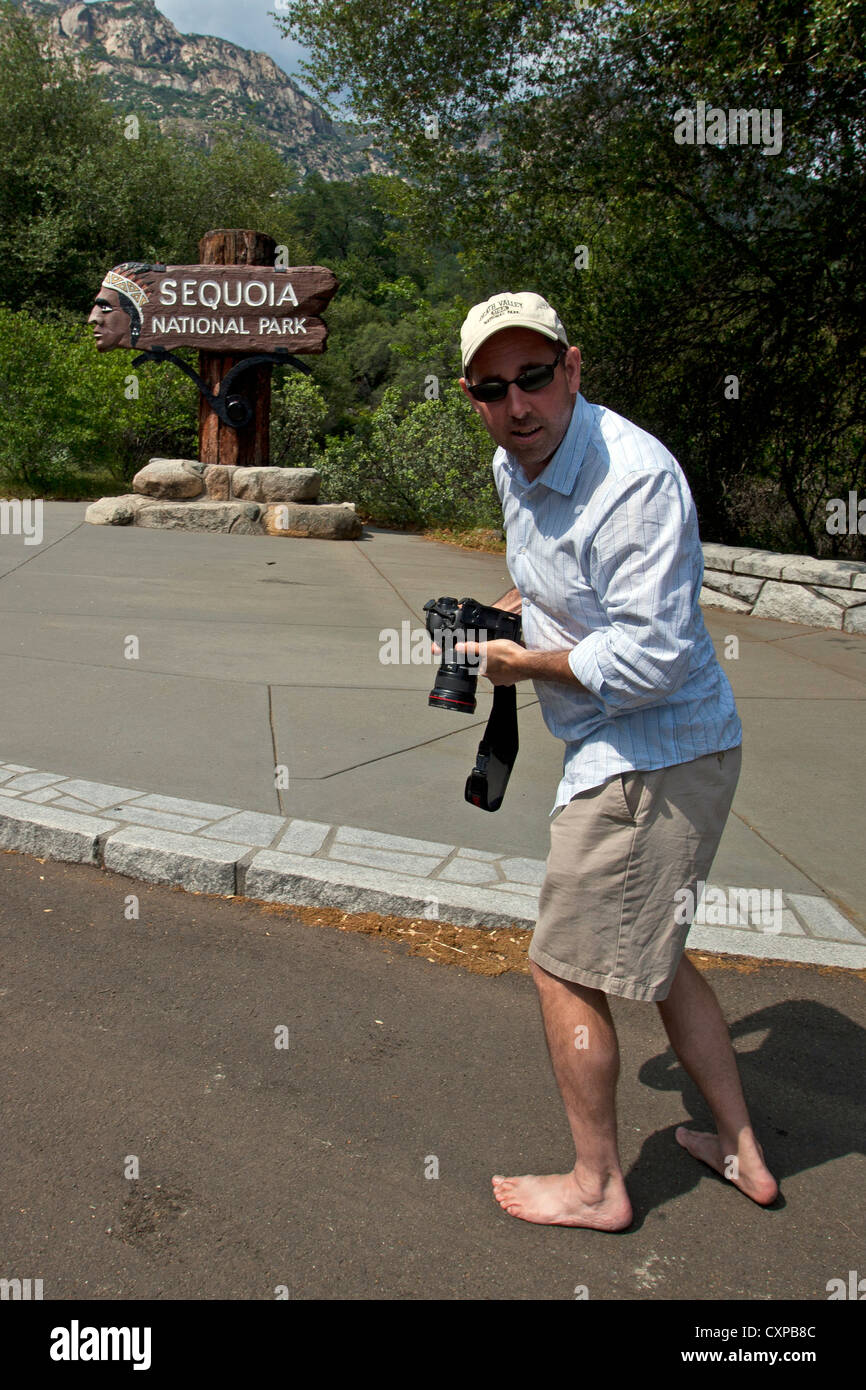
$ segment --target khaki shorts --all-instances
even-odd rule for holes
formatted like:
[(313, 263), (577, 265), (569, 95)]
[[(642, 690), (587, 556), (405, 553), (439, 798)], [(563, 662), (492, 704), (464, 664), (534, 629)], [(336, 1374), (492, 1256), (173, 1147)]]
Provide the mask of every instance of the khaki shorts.
[(695, 891), (698, 880), (706, 881), (731, 806), (741, 766), (741, 746), (653, 771), (619, 773), (601, 785), (576, 795), (551, 821), (551, 846), (539, 902), (539, 915), (528, 957), (554, 976), (631, 999), (657, 1001), (666, 999), (685, 947), (690, 924), (675, 922), (678, 889)]

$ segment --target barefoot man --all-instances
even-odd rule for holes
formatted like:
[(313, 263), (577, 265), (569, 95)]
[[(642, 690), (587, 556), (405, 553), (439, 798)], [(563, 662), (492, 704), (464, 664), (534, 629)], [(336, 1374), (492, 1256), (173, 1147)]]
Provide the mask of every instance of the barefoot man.
[[(676, 908), (709, 872), (732, 802), (740, 768), (742, 730), (729, 682), (721, 670), (698, 605), (703, 562), (693, 498), (677, 462), (660, 442), (614, 412), (586, 401), (579, 393), (581, 358), (552, 307), (537, 294), (505, 292), (473, 307), (462, 326), (463, 389), (498, 447), (492, 466), (503, 509), (509, 572), (516, 586), (496, 606), (521, 614), (526, 648), (502, 639), (483, 644), (487, 676), (495, 686), (532, 679), (546, 724), (565, 743), (564, 768), (551, 818), (551, 845), (529, 957), (540, 1001), (551, 1059), (573, 1137), (577, 1160), (569, 1173), (492, 1178), (494, 1195), (505, 1211), (530, 1222), (622, 1230), (633, 1218), (618, 1154), (615, 1097), (620, 1055), (606, 995), (656, 1002), (673, 1049), (713, 1111), (716, 1133), (677, 1129), (677, 1142), (764, 1206), (778, 1194), (751, 1125), (726, 1024), (713, 991), (683, 953), (690, 922)], [(480, 644), (466, 643), (462, 650), (481, 657)]]

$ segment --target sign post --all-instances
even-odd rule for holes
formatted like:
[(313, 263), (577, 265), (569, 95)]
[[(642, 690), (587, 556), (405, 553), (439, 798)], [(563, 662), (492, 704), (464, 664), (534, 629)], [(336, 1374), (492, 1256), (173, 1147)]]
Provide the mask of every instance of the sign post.
[[(243, 377), (243, 393), (254, 414), (250, 424), (235, 430), (221, 421), (204, 396), (199, 396), (199, 459), (202, 463), (247, 466), (265, 466), (269, 464), (269, 435), (272, 368), (266, 364), (251, 369)], [(235, 230), (214, 230), (204, 234), (198, 246), (201, 264), (218, 266), (237, 265), (273, 266), (276, 247), (275, 239), (263, 233)], [(202, 350), (199, 355), (199, 374), (207, 386), (216, 394), (224, 377), (239, 360), (237, 356)]]

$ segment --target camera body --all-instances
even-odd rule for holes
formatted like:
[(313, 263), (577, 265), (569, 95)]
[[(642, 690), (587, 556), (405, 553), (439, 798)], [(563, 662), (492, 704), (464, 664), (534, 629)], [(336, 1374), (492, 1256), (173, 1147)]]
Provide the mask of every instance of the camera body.
[(457, 642), (484, 642), (501, 639), (522, 643), (521, 616), (493, 607), (483, 605), (468, 596), (460, 600), (450, 597), (429, 600), (424, 606), (427, 631), (442, 649), (442, 660), (427, 702), (431, 706), (471, 713), (475, 712), (478, 671), (477, 658), (466, 658), (465, 654), (456, 654), (453, 649)]

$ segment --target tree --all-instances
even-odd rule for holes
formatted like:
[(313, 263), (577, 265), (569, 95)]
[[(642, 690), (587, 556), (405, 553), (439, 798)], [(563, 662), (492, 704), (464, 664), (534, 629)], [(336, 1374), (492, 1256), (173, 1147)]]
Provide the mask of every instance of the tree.
[(196, 441), (194, 395), (187, 379), (158, 366), (133, 371), (128, 353), (96, 353), (90, 332), (80, 325), (41, 321), (0, 307), (0, 493), (63, 497), (83, 497), (130, 490), (131, 479), (151, 455), (190, 456)]
[[(866, 484), (866, 439), (863, 428), (864, 209), (866, 128), (862, 4), (849, 0), (608, 0), (587, 9), (567, 0), (416, 0), (384, 10), (366, 0), (290, 0), (284, 27), (313, 50), (309, 78), (322, 98), (347, 88), (353, 112), (410, 176), (405, 202), (418, 238), (455, 239), (479, 297), (504, 287), (538, 289), (555, 303), (585, 353), (587, 392), (663, 437), (689, 472), (705, 531), (718, 539), (781, 544), (796, 549), (864, 553), (862, 538), (829, 538), (823, 528), (826, 498)], [(745, 122), (729, 128), (724, 144), (677, 142), (678, 114), (703, 100), (721, 111), (763, 111), (783, 137), (777, 153), (758, 125), (760, 144), (741, 144)]]

